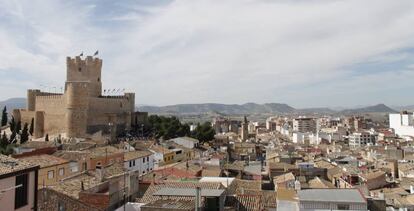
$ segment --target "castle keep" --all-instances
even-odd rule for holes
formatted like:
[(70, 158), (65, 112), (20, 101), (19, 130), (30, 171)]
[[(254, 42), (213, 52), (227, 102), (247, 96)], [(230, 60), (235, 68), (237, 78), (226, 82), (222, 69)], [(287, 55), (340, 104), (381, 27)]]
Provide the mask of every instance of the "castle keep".
[(107, 132), (112, 128), (118, 130), (129, 129), (134, 118), (135, 97), (135, 93), (128, 93), (118, 96), (102, 96), (102, 89), (101, 74), (102, 64), (102, 60), (88, 55), (85, 60), (78, 56), (74, 58), (67, 57), (67, 77), (63, 94), (42, 92), (36, 89), (31, 89), (27, 91), (27, 109), (14, 109), (13, 114), (15, 120), (30, 124), (34, 118), (34, 137), (39, 138), (49, 134), (61, 134), (67, 137), (85, 137), (90, 134), (100, 131)]

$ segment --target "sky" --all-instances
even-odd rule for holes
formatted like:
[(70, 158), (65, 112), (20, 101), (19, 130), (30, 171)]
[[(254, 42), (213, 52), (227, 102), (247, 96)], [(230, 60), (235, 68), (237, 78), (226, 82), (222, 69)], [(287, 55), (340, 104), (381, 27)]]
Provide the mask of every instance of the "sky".
[(0, 0), (0, 100), (15, 97), (25, 97), (28, 88), (39, 88), (45, 91), (59, 91), (64, 84), (66, 75), (66, 56), (91, 55), (97, 50), (103, 62), (102, 77), (103, 89), (125, 89), (136, 94), (136, 104), (157, 105), (166, 105), (186, 103), (214, 103), (239, 104), (248, 102), (265, 103), (286, 103), (295, 107), (342, 107), (383, 103), (390, 105), (414, 105), (413, 91), (414, 87), (414, 1), (410, 0), (248, 0), (141, 0), (122, 1), (104, 0), (25, 0)]

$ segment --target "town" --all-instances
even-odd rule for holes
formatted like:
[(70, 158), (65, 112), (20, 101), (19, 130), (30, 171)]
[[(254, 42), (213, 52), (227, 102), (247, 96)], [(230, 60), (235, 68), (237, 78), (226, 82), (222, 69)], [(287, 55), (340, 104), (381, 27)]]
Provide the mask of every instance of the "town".
[(47, 92), (36, 89), (28, 89), (26, 108), (16, 108), (11, 111), (4, 107), (1, 121), (0, 158), (0, 198), (1, 210), (140, 210), (144, 211), (173, 210), (388, 210), (414, 210), (414, 151), (412, 146), (414, 134), (413, 113), (407, 111), (383, 113), (369, 116), (363, 112), (339, 114), (298, 113), (270, 116), (263, 121), (249, 120), (250, 116), (216, 116), (209, 121), (194, 123), (184, 122), (174, 116), (160, 116), (135, 110), (135, 93), (112, 95), (102, 88), (101, 74), (102, 60), (95, 56), (67, 57), (67, 78), (63, 93)]

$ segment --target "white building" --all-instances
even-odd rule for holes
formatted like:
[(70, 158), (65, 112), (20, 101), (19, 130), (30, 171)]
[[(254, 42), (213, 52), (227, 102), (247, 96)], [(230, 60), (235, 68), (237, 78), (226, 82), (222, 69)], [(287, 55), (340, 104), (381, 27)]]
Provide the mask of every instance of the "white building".
[(397, 114), (389, 114), (389, 127), (393, 129), (394, 129), (396, 135), (401, 136), (414, 136), (414, 129), (413, 114), (411, 113), (403, 112), (405, 113)]
[(199, 140), (189, 137), (180, 137), (176, 138), (169, 140), (172, 141), (177, 144), (191, 149), (195, 148), (199, 146)]
[(154, 168), (154, 155), (153, 153), (149, 151), (144, 150), (142, 151), (130, 151), (125, 153), (124, 156), (124, 167), (130, 171), (135, 171), (139, 172), (139, 176), (147, 173), (153, 170)]
[(348, 136), (349, 140), (349, 146), (354, 148), (357, 147), (365, 146), (370, 145), (375, 145), (377, 136), (375, 134), (368, 132), (353, 132), (355, 133), (351, 134)]

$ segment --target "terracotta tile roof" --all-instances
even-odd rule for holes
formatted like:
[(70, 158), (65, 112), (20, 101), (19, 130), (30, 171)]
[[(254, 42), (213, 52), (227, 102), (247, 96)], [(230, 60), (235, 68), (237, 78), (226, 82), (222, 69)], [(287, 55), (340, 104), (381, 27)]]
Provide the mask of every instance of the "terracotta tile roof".
[(159, 208), (160, 209), (168, 209), (181, 210), (179, 209), (186, 210), (193, 210), (195, 205), (195, 203), (194, 199), (190, 200), (184, 200), (174, 199), (176, 200), (168, 199), (160, 199), (149, 203), (142, 206), (141, 205), (141, 209), (144, 208), (155, 209)]
[(160, 145), (153, 145), (149, 148), (152, 150), (158, 153), (166, 154), (168, 153), (172, 153), (172, 151), (168, 149), (167, 148)]
[(82, 186), (81, 184), (83, 181), (84, 189), (86, 190), (90, 188), (94, 187), (100, 183), (97, 179), (97, 178), (88, 174), (84, 173), (75, 177), (70, 178), (63, 181), (58, 184), (59, 185), (48, 187), (50, 188), (57, 191), (76, 199), (80, 198), (79, 197), (79, 192), (83, 191), (82, 190)]
[(58, 157), (46, 154), (41, 154), (43, 155), (37, 155), (26, 157), (19, 158), (19, 160), (25, 161), (33, 164), (34, 165), (40, 165), (40, 168), (44, 168), (46, 167), (58, 165), (66, 163), (70, 162), (69, 161), (65, 159)]
[[(116, 162), (115, 162), (108, 165), (103, 168), (104, 176), (105, 178), (109, 178), (118, 176), (122, 175), (126, 172), (123, 166), (123, 164)], [(95, 170), (90, 170), (89, 173), (92, 176), (97, 176)]]
[(89, 153), (85, 151), (70, 151), (60, 150), (56, 152), (52, 155), (71, 161), (78, 161), (87, 160)]
[(294, 177), (293, 173), (290, 172), (288, 173), (277, 176), (276, 175), (273, 179), (274, 183), (281, 183), (293, 180), (295, 180), (295, 175)]
[(20, 171), (25, 169), (32, 168), (38, 166), (38, 164), (35, 164), (21, 160), (16, 159), (11, 157), (0, 154), (0, 175), (2, 175)]
[(88, 150), (90, 158), (94, 158), (106, 156), (104, 155), (108, 154), (112, 154), (123, 153), (123, 151), (119, 149), (112, 146), (103, 146), (105, 147), (101, 147), (93, 148)]
[(150, 156), (152, 153), (153, 155), (153, 153), (147, 150), (135, 150), (137, 151), (133, 151), (125, 152), (124, 155), (124, 161), (134, 160), (139, 158), (146, 157)]
[(237, 206), (237, 210), (250, 211), (264, 210), (264, 204), (263, 199), (261, 195), (237, 195), (236, 197), (237, 203), (236, 208)]
[(276, 208), (277, 206), (277, 193), (274, 191), (262, 191), (263, 200), (264, 204), (265, 207), (272, 208)]
[[(144, 194), (142, 198), (141, 198), (136, 201), (143, 203), (150, 203), (158, 200), (163, 198), (160, 196), (154, 196), (153, 194), (162, 188), (194, 188), (199, 187), (203, 189), (221, 189), (224, 187), (218, 182), (203, 182), (201, 183), (197, 181), (195, 182), (176, 182), (166, 181), (165, 183), (161, 184), (154, 185), (154, 184), (150, 185), (149, 187)], [(193, 200), (194, 197), (182, 196), (178, 196), (176, 197), (169, 197), (169, 199), (187, 200)]]
[(309, 186), (309, 188), (335, 188), (335, 186), (331, 183), (330, 182), (325, 180), (318, 177), (315, 177), (315, 178), (311, 180), (308, 182)]

